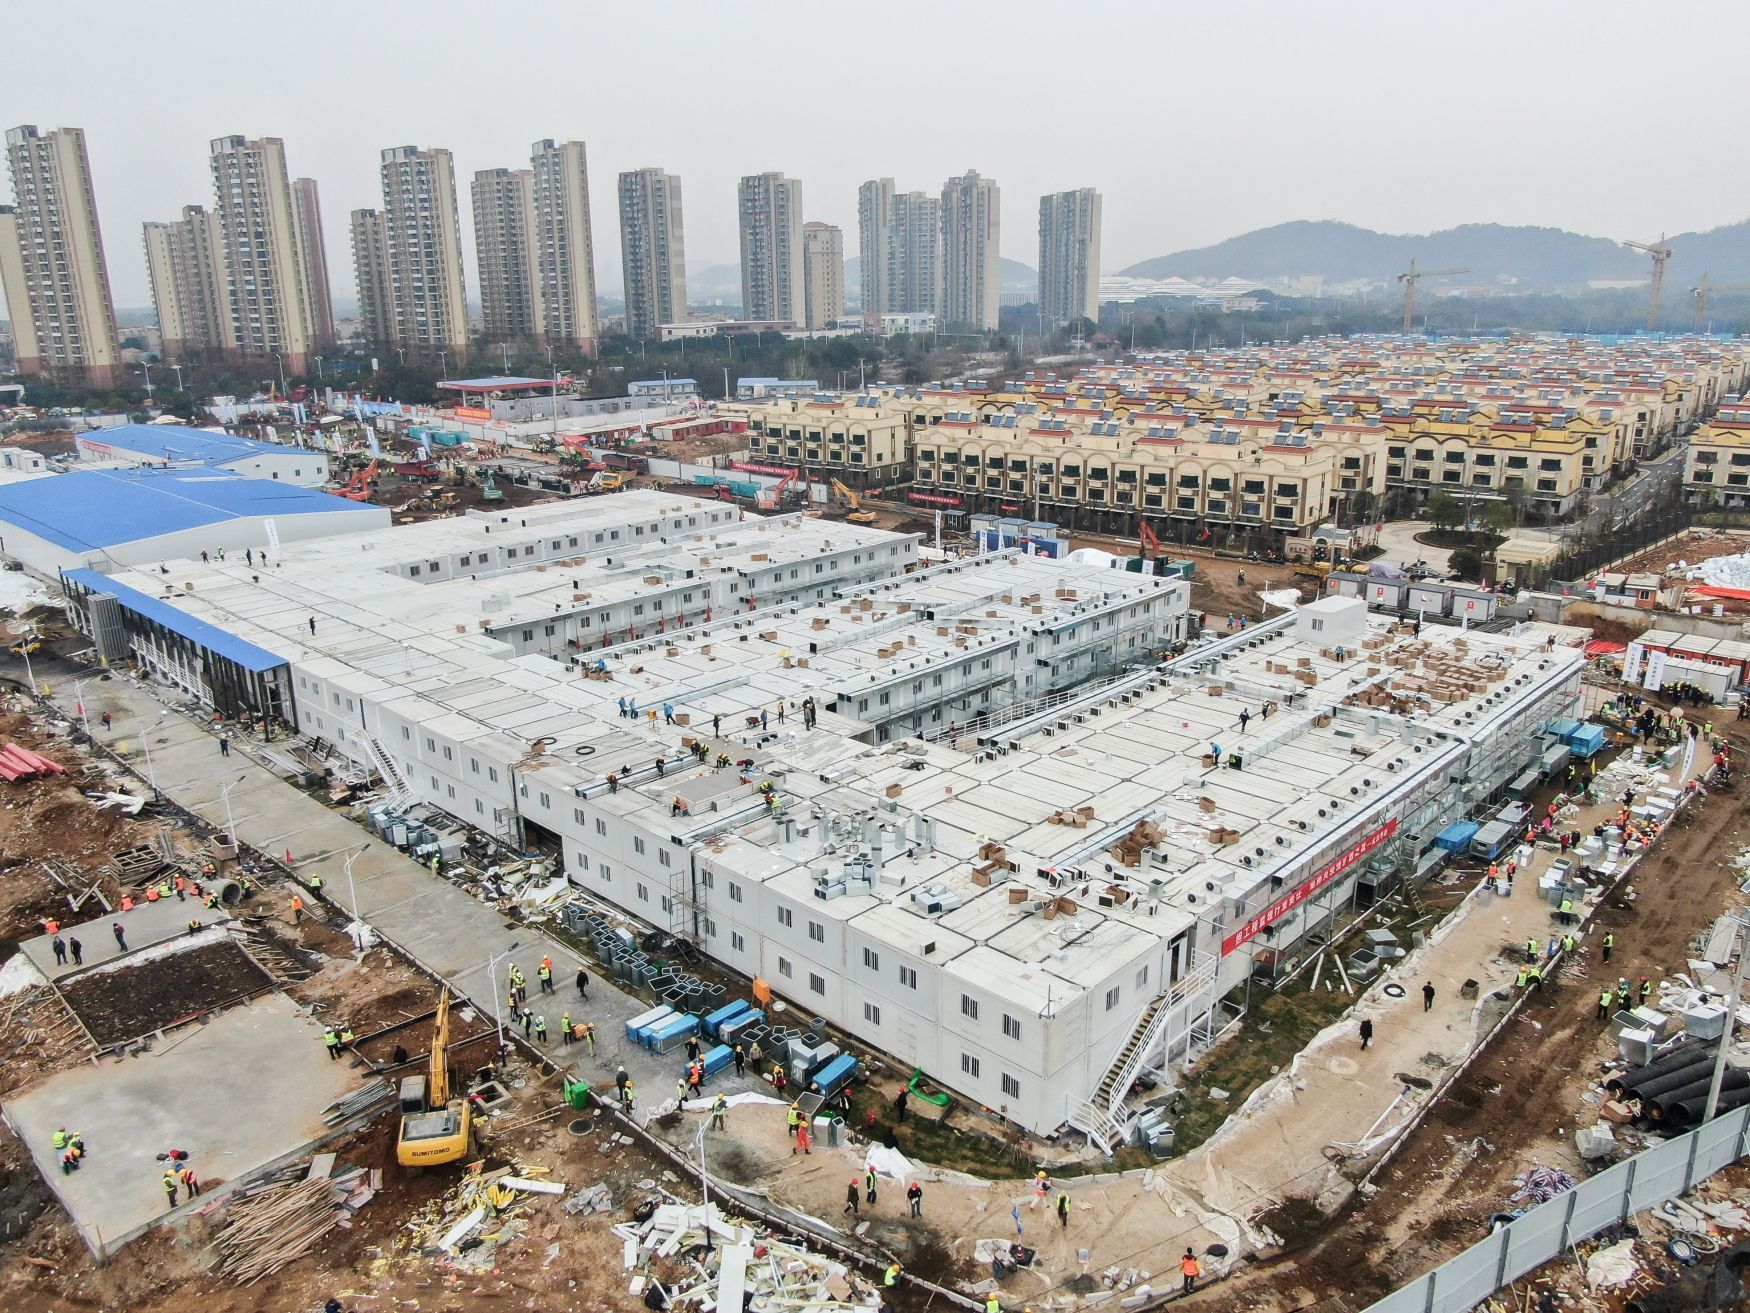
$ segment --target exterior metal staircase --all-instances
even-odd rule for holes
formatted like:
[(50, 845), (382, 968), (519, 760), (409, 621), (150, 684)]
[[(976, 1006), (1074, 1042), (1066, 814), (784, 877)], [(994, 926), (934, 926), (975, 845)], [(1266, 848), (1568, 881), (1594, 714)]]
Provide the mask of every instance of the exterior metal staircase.
[(412, 787), (394, 760), (374, 736), (366, 735), (364, 739), (374, 766), (380, 775), (388, 791), (385, 800), (392, 810), (399, 810), (411, 805), (415, 799)]

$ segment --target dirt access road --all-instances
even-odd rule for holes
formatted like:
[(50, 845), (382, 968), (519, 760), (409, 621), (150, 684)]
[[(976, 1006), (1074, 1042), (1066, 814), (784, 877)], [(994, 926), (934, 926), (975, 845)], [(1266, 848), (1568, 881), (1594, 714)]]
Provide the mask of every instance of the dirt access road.
[[(1594, 922), (1616, 934), (1616, 948), (1608, 968), (1584, 952), (1579, 969), (1564, 970), (1561, 984), (1534, 998), (1424, 1119), (1381, 1178), (1379, 1193), (1333, 1228), (1311, 1213), (1289, 1242), (1312, 1247), (1260, 1266), (1208, 1298), (1205, 1307), (1286, 1311), (1341, 1293), (1359, 1309), (1487, 1235), (1491, 1213), (1511, 1208), (1512, 1178), (1535, 1165), (1559, 1166), (1579, 1178), (1588, 1172), (1571, 1147), (1573, 1130), (1597, 1120), (1596, 1104), (1585, 1100), (1616, 1051), (1595, 1015), (1598, 987), (1603, 978), (1650, 976), (1655, 982), (1685, 968), (1693, 937), (1728, 907), (1742, 905), (1732, 858), (1750, 842), (1750, 814), (1733, 793), (1716, 793), (1684, 811), (1630, 876), (1631, 900), (1620, 889)], [(1740, 754), (1750, 747), (1750, 722), (1722, 727)]]

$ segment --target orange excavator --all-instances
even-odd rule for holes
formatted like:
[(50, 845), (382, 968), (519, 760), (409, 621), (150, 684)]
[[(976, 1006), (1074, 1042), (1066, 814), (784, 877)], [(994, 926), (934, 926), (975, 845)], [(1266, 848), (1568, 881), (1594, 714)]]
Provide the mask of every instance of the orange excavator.
[(381, 460), (373, 459), (367, 466), (354, 472), (349, 482), (341, 488), (336, 490), (336, 495), (350, 500), (361, 501), (367, 500), (373, 490), (373, 481), (381, 469)]

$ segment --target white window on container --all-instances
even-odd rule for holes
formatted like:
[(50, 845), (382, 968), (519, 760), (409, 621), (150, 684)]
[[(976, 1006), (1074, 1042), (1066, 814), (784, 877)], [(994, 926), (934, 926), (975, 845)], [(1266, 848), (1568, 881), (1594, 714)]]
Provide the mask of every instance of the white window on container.
[(824, 943), (825, 935), (825, 929), (823, 924), (811, 920), (808, 924), (808, 936), (812, 941)]
[(731, 932), (731, 941), (732, 949), (737, 952), (741, 952), (745, 951), (745, 942), (741, 932)]
[(900, 982), (915, 991), (918, 987), (918, 974), (916, 969), (903, 965), (898, 968)]
[(1003, 1018), (1003, 1033), (1006, 1038), (1017, 1040), (1021, 1039), (1021, 1024), (1019, 1019), (1004, 1013)]
[(1020, 1084), (1017, 1078), (1005, 1072), (1001, 1077), (1001, 1087), (1003, 1095), (1017, 1099), (1020, 1095)]
[(741, 886), (732, 881), (729, 884), (729, 894), (731, 901), (739, 903), (743, 901), (743, 891)]
[(980, 1060), (975, 1056), (962, 1052), (960, 1063), (961, 1069), (964, 1074), (976, 1078), (980, 1075)]
[(787, 979), (793, 975), (793, 968), (791, 963), (783, 957), (779, 957), (778, 962), (779, 974)]
[(640, 901), (648, 902), (648, 888), (642, 883), (637, 883), (635, 887), (637, 896)]
[(960, 1000), (960, 1010), (963, 1016), (976, 1021), (979, 1015), (979, 1006), (978, 1001), (963, 993)]
[(863, 1004), (863, 1013), (865, 1020), (876, 1026), (881, 1025), (881, 1015), (879, 1006), (866, 1001)]
[(792, 909), (781, 907), (777, 909), (777, 919), (779, 924), (786, 927), (793, 927), (793, 913)]
[(1111, 1011), (1119, 1005), (1121, 991), (1119, 986), (1115, 986), (1106, 991), (1105, 997), (1105, 1011)]
[(863, 961), (866, 968), (878, 972), (880, 960), (878, 952), (865, 946), (862, 951)]
[(810, 973), (809, 980), (809, 985), (812, 992), (824, 996), (826, 991), (826, 982), (824, 976), (814, 973)]

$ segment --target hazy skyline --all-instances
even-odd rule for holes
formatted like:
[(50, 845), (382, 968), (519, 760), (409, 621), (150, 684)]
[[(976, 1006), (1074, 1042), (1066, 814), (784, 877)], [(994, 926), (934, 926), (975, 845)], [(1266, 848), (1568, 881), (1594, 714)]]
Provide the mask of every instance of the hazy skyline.
[(75, 6), (22, 6), (9, 15), (10, 60), (0, 90), (0, 125), (85, 128), (116, 305), (150, 304), (140, 226), (213, 201), (207, 142), (230, 133), (284, 138), (290, 173), (318, 180), (336, 301), (356, 299), (346, 213), (380, 205), (378, 151), (394, 145), (445, 146), (455, 157), (470, 301), (479, 299), (467, 186), (476, 169), (527, 166), (530, 143), (545, 138), (587, 142), (598, 280), (605, 292), (620, 286), (617, 174), (652, 165), (682, 178), (689, 267), (737, 261), (736, 186), (741, 175), (774, 170), (802, 180), (805, 218), (838, 225), (856, 250), (858, 185), (875, 176), (934, 194), (949, 177), (974, 169), (1002, 187), (1004, 257), (1036, 263), (1038, 197), (1086, 185), (1102, 192), (1104, 270), (1291, 219), (1337, 219), (1391, 232), (1422, 232), (1468, 222), (1537, 223), (1622, 240), (1714, 227), (1750, 216), (1750, 178), (1730, 164), (1737, 112), (1733, 63), (1750, 26), (1745, 6), (1703, 2), (1654, 12), (1624, 3), (1477, 3), (1455, 12), (1350, 0), (1324, 6), (1277, 4), (923, 4), (902, 0), (875, 7), (682, 1), (651, 7), (469, 6), (438, 0), (413, 8), (317, 2), (292, 11), (178, 0), (149, 8), (99, 1)]

